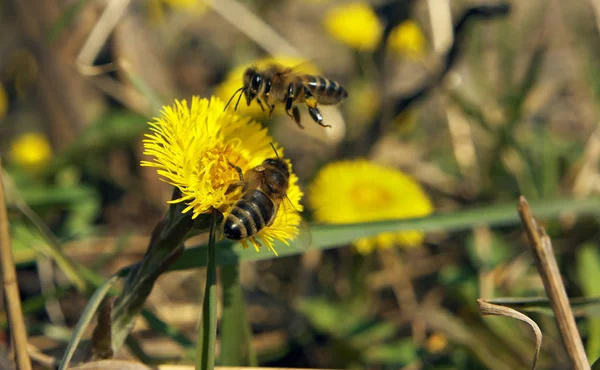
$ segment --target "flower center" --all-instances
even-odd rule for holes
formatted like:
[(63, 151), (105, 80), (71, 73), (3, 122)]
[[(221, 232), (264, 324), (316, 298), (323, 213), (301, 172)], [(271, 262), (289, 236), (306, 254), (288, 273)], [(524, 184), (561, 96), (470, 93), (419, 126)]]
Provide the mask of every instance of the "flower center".
[(352, 202), (359, 211), (365, 211), (376, 210), (384, 207), (388, 207), (393, 199), (393, 194), (373, 183), (360, 183), (352, 186), (350, 193)]
[(200, 157), (201, 167), (205, 169), (209, 174), (206, 178), (210, 181), (210, 185), (214, 189), (230, 185), (228, 184), (239, 180), (239, 176), (235, 166), (240, 166), (240, 156), (238, 153), (234, 153), (228, 146), (220, 146), (218, 147), (214, 147), (204, 151)]

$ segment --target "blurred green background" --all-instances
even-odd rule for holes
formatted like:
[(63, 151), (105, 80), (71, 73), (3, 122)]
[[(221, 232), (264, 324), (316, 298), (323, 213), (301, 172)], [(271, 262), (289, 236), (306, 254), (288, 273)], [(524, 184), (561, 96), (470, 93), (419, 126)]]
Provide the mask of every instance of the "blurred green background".
[[(271, 119), (255, 105), (238, 110), (263, 123), (291, 161), (306, 194), (304, 215), (310, 225), (330, 222), (306, 202), (336, 185), (315, 186), (321, 170), (340, 161), (363, 159), (406, 176), (431, 204), (423, 209), (408, 188), (396, 187), (403, 200), (387, 211), (360, 212), (346, 223), (428, 216), (419, 225), (428, 231), (407, 243), (383, 235), (368, 248), (361, 248), (358, 235), (354, 244), (324, 226), (315, 226), (315, 246), (301, 252), (278, 245), (279, 259), (266, 251), (243, 253), (240, 266), (244, 305), (236, 308), (250, 321), (252, 347), (260, 366), (331, 368), (417, 369), (517, 369), (530, 367), (535, 341), (530, 326), (507, 318), (483, 318), (477, 311), (476, 298), (544, 296), (544, 291), (516, 213), (516, 200), (521, 193), (530, 200), (551, 237), (569, 297), (591, 298), (600, 296), (599, 173), (600, 146), (599, 111), (600, 2), (596, 0), (562, 1), (406, 0), (389, 1), (267, 0), (111, 0), (0, 0), (0, 146), (13, 249), (30, 343), (42, 352), (60, 358), (90, 294), (106, 277), (143, 257), (152, 230), (165, 214), (172, 190), (151, 168), (141, 167), (143, 134), (162, 106), (197, 95), (227, 100), (240, 85), (245, 66), (275, 61), (338, 81), (350, 94), (341, 105), (321, 109), (329, 129), (320, 128), (303, 112), (303, 131), (279, 108)], [(204, 277), (203, 262), (192, 254), (157, 281), (123, 358), (138, 358), (147, 363), (192, 363)], [(526, 308), (545, 334), (538, 369), (564, 369), (570, 366), (549, 307), (537, 304)], [(600, 358), (600, 307), (589, 300), (574, 310), (590, 363)], [(6, 312), (0, 304), (0, 358), (6, 357), (10, 342)], [(207, 242), (202, 234), (185, 245), (196, 246)], [(395, 235), (402, 222), (381, 228)], [(358, 194), (339, 201), (351, 204), (363, 198)], [(354, 181), (352, 168), (339, 183)], [(372, 183), (393, 181), (385, 175)], [(38, 358), (37, 368), (49, 368)]]

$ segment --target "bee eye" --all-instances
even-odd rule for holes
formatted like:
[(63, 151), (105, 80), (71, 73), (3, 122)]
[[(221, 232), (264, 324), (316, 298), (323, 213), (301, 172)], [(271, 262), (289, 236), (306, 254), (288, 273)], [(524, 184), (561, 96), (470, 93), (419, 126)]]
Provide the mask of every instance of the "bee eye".
[(256, 91), (259, 90), (262, 79), (260, 75), (261, 74), (255, 73), (253, 77), (252, 76), (251, 85), (252, 89)]

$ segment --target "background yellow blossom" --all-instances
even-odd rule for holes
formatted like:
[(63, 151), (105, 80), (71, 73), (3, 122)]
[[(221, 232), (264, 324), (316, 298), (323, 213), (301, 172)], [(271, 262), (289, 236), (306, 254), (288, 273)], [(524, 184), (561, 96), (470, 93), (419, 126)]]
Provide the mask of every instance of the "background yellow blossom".
[[(398, 170), (386, 167), (364, 160), (334, 162), (327, 165), (319, 172), (309, 188), (309, 203), (314, 212), (315, 220), (326, 223), (356, 223), (416, 217), (428, 215), (433, 211), (433, 207), (429, 199), (417, 182), (407, 175)], [(386, 232), (371, 238), (364, 238), (354, 242), (360, 252), (367, 253), (376, 247), (387, 248), (396, 245), (415, 246), (420, 244), (423, 239), (423, 233), (416, 231), (404, 231), (400, 232)]]
[(330, 35), (339, 41), (359, 50), (374, 50), (378, 43), (383, 29), (379, 19), (370, 5), (364, 2), (356, 2), (348, 4), (340, 5), (329, 10), (325, 17), (325, 26)]
[[(355, 49), (365, 51), (373, 51), (379, 43), (383, 32), (383, 24), (371, 6), (365, 2), (354, 2), (333, 7), (329, 10), (324, 19), (326, 29), (333, 38)], [(427, 42), (417, 22), (411, 20), (407, 20), (393, 28), (388, 39), (388, 47), (393, 51), (415, 60), (421, 59), (425, 53)]]
[(405, 55), (409, 58), (414, 60), (418, 60), (422, 59), (425, 53), (427, 42), (425, 37), (418, 23), (412, 20), (407, 20), (395, 27), (391, 32), (388, 41), (388, 45), (390, 49), (400, 54)]
[(11, 142), (10, 149), (10, 158), (14, 164), (21, 167), (30, 172), (38, 172), (43, 169), (46, 164), (48, 164), (52, 156), (52, 149), (45, 135), (35, 132), (28, 132), (17, 137)]

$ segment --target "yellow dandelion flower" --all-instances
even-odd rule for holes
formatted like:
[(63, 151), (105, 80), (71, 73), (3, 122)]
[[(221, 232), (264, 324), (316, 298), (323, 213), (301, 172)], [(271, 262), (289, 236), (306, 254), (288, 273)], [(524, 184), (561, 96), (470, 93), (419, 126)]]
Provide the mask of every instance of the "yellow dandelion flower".
[(11, 142), (9, 152), (10, 158), (12, 162), (30, 172), (35, 173), (43, 169), (46, 164), (48, 164), (52, 156), (52, 149), (45, 135), (34, 132), (31, 132), (20, 135)]
[(421, 29), (418, 24), (418, 23), (412, 20), (407, 20), (395, 27), (391, 32), (388, 41), (389, 48), (414, 60), (418, 60), (422, 59), (425, 53), (426, 45), (426, 40)]
[[(230, 110), (224, 111), (225, 102), (217, 98), (205, 99), (193, 97), (190, 105), (185, 101), (175, 101), (174, 106), (164, 106), (160, 117), (149, 123), (152, 133), (146, 134), (144, 141), (144, 154), (154, 157), (152, 161), (142, 161), (141, 166), (155, 167), (163, 180), (177, 187), (181, 192), (181, 197), (169, 202), (174, 203), (184, 202), (186, 206), (182, 213), (192, 212), (193, 219), (216, 208), (226, 217), (235, 203), (240, 199), (241, 189), (232, 191), (230, 185), (239, 181), (239, 176), (232, 164), (241, 168), (243, 172), (259, 165), (266, 159), (276, 156), (270, 143), (275, 146), (279, 155), (282, 156), (282, 150), (259, 124)], [(261, 230), (256, 236), (274, 253), (273, 242), (276, 238), (287, 244), (291, 240), (297, 236), (300, 217), (296, 211), (301, 211), (300, 199), (303, 195), (298, 186), (296, 174), (291, 173), (288, 194), (290, 205), (280, 207), (274, 224)], [(258, 250), (260, 244), (256, 239), (250, 238), (251, 243)]]
[(374, 50), (381, 37), (383, 28), (380, 21), (375, 12), (366, 2), (355, 2), (334, 7), (327, 12), (324, 19), (326, 29), (331, 36), (337, 40), (349, 46), (359, 50), (370, 51)]
[[(319, 172), (309, 188), (309, 203), (314, 211), (315, 220), (326, 223), (357, 223), (398, 219), (424, 216), (432, 213), (433, 207), (430, 200), (415, 180), (398, 170), (386, 167), (363, 160), (334, 162), (326, 166)], [(385, 232), (374, 237), (358, 239), (354, 244), (360, 253), (369, 253), (375, 248), (388, 248), (395, 245), (416, 246), (422, 242), (424, 235), (419, 231), (404, 231), (400, 232)]]
[[(291, 68), (298, 67), (302, 73), (313, 74), (317, 74), (318, 70), (314, 64), (310, 63), (303, 59), (295, 57), (282, 56), (263, 58), (249, 63), (245, 63), (234, 68), (229, 72), (224, 80), (215, 90), (215, 95), (223, 100), (228, 101), (232, 96), (236, 90), (243, 86), (243, 74), (246, 69), (251, 66), (255, 66), (260, 69), (274, 63), (280, 64)], [(268, 112), (262, 112), (258, 103), (254, 102), (248, 107), (242, 98), (237, 110), (239, 113), (264, 118), (268, 117)]]

